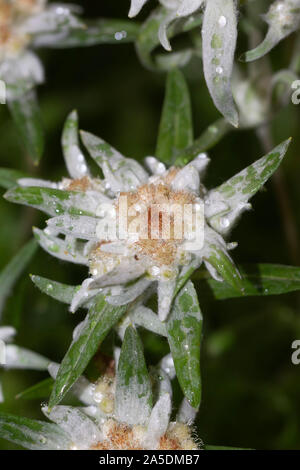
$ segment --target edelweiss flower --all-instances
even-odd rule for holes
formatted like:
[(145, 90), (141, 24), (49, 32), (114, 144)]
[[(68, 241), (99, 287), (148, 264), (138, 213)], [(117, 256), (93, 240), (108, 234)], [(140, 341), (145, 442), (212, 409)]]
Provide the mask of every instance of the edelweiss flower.
[[(197, 412), (189, 404), (185, 398), (179, 409), (175, 422), (169, 422), (172, 409), (172, 389), (170, 380), (175, 376), (174, 365), (168, 375), (163, 366), (164, 362), (171, 362), (167, 356), (156, 369), (152, 370), (151, 381), (156, 392), (155, 404), (149, 406), (138, 387), (138, 380), (133, 380), (123, 388), (121, 367), (117, 368), (117, 376), (115, 370), (115, 360), (109, 363), (105, 372), (96, 383), (89, 382), (85, 377), (81, 376), (71, 389), (71, 393), (81, 401), (84, 406), (78, 407), (59, 405), (55, 406), (50, 410), (44, 405), (42, 409), (46, 416), (58, 425), (61, 433), (66, 434), (59, 444), (59, 448), (71, 450), (144, 450), (148, 449), (169, 450), (191, 450), (199, 448), (192, 435), (192, 430), (191, 426)], [(52, 377), (56, 377), (59, 365), (54, 363), (49, 365), (49, 371)], [(134, 330), (130, 326), (131, 332), (126, 333), (135, 335)], [(121, 353), (117, 349), (116, 356)]]
[[(111, 359), (100, 378), (94, 383), (89, 382), (84, 376), (80, 376), (69, 392), (81, 402), (81, 406), (56, 405), (50, 411), (46, 405), (42, 405), (42, 411), (54, 424), (0, 413), (0, 428), (2, 437), (29, 449), (36, 450), (163, 450), (195, 450), (200, 448), (202, 442), (194, 436), (192, 425), (197, 411), (184, 399), (179, 407), (175, 421), (170, 421), (172, 393), (171, 380), (175, 376), (174, 365), (166, 371), (164, 363), (170, 364), (170, 359), (167, 355), (157, 367), (153, 368), (150, 377), (146, 370), (144, 358), (140, 351), (132, 350), (126, 341), (133, 342), (134, 347), (137, 334), (131, 326), (125, 336), (126, 351), (133, 355), (134, 368), (141, 368), (139, 378), (132, 376), (129, 384), (123, 382), (123, 374), (128, 372), (127, 368), (128, 358), (122, 359), (123, 350), (115, 350), (115, 360)], [(50, 375), (55, 379), (59, 366), (55, 363), (51, 363), (48, 368)]]
[(39, 35), (45, 36), (49, 35), (49, 43), (50, 37), (54, 32), (62, 37), (67, 33), (70, 28), (77, 28), (83, 26), (72, 13), (71, 7), (61, 4), (51, 5), (47, 6), (47, 0), (0, 0), (0, 79), (6, 82), (8, 89), (8, 98), (15, 93), (19, 93), (43, 81), (43, 68), (37, 56), (27, 50), (31, 43), (38, 40)]
[[(89, 268), (90, 275), (70, 299), (72, 312), (80, 306), (87, 305), (100, 292), (106, 295), (106, 301), (113, 305), (125, 305), (154, 291), (148, 287), (157, 288), (159, 320), (166, 321), (174, 298), (194, 270), (203, 263), (215, 279), (221, 282), (225, 280), (237, 289), (243, 290), (240, 276), (228, 252), (238, 244), (227, 243), (226, 238), (241, 213), (251, 208), (248, 201), (266, 181), (278, 166), (286, 151), (289, 141), (287, 141), (216, 189), (208, 190), (203, 186), (203, 174), (209, 160), (204, 153), (182, 168), (174, 167), (167, 168), (153, 157), (146, 157), (147, 171), (134, 160), (126, 158), (101, 139), (86, 132), (81, 133), (82, 140), (91, 156), (100, 167), (104, 178), (96, 178), (91, 175), (84, 156), (79, 147), (77, 132), (78, 123), (76, 113), (72, 113), (68, 118), (63, 135), (63, 147), (66, 164), (71, 178), (58, 183), (32, 179), (19, 179), (20, 186), (9, 190), (5, 197), (11, 201), (33, 206), (51, 215), (45, 230), (33, 229), (40, 244), (47, 252), (63, 260), (85, 265)], [(122, 210), (122, 197), (127, 200), (128, 227), (134, 227), (132, 232), (128, 229), (123, 239), (121, 235), (111, 237), (111, 227), (120, 229), (120, 214)], [(187, 206), (192, 217), (187, 234), (176, 235), (176, 217)], [(164, 238), (164, 220), (170, 220), (168, 237)], [(190, 241), (190, 233), (196, 236), (196, 241)], [(159, 221), (153, 233), (154, 219)], [(137, 226), (143, 229), (134, 231)]]
[[(198, 10), (202, 4), (203, 4), (204, 0), (159, 0), (161, 4), (167, 11), (167, 15), (164, 20), (161, 24), (159, 30), (159, 38), (162, 45), (166, 50), (172, 50), (167, 36), (167, 29), (171, 22), (179, 18), (186, 17), (192, 14)], [(131, 0), (131, 7), (129, 13), (129, 17), (133, 17), (137, 15), (140, 11), (147, 0)]]

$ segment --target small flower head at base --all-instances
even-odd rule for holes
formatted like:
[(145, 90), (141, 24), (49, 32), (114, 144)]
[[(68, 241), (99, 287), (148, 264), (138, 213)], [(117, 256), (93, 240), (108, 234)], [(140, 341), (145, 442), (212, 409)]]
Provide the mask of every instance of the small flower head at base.
[[(189, 405), (186, 399), (183, 400), (175, 421), (170, 420), (172, 408), (172, 390), (170, 377), (161, 366), (154, 367), (150, 376), (147, 370), (138, 334), (131, 326), (127, 328), (119, 359), (115, 369), (110, 365), (108, 370), (100, 377), (96, 383), (91, 383), (82, 376), (73, 386), (70, 392), (84, 404), (80, 408), (61, 405), (56, 405), (49, 411), (45, 405), (42, 410), (50, 420), (55, 422), (68, 437), (69, 441), (66, 449), (105, 450), (195, 450), (200, 448), (200, 444), (194, 435), (192, 423), (196, 415), (196, 410)], [(57, 373), (57, 368), (53, 365), (48, 369), (54, 378)], [(133, 366), (134, 371), (128, 362), (129, 355)], [(126, 376), (131, 378), (126, 384)]]

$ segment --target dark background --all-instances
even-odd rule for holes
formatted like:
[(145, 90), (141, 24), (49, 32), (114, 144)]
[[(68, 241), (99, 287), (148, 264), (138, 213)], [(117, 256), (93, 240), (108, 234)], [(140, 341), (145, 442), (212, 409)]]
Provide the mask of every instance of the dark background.
[[(199, 297), (204, 316), (204, 336), (202, 352), (203, 399), (197, 423), (199, 437), (206, 443), (262, 449), (300, 448), (300, 368), (291, 363), (291, 342), (300, 338), (300, 294), (296, 293), (275, 297), (253, 298), (213, 301), (202, 298), (200, 290)], [(55, 51), (41, 50), (39, 54), (45, 65), (47, 81), (38, 89), (46, 133), (46, 150), (40, 165), (34, 168), (23, 150), (21, 143), (5, 106), (0, 106), (0, 166), (24, 170), (42, 178), (58, 180), (66, 174), (60, 144), (62, 126), (67, 114), (75, 107), (80, 114), (80, 127), (101, 136), (126, 155), (141, 160), (145, 156), (154, 153), (164, 91), (165, 75), (145, 70), (137, 58), (133, 45), (98, 45), (92, 48)], [(67, 283), (79, 283), (86, 274), (84, 269), (62, 262), (39, 250), (30, 267), (16, 286), (6, 305), (3, 322), (16, 325), (18, 332), (16, 343), (37, 351), (58, 362), (62, 359), (70, 342), (72, 329), (83, 318), (83, 311), (72, 316), (65, 306), (40, 293), (33, 285), (28, 276), (29, 272)], [(237, 263), (252, 263), (261, 262), (291, 264), (300, 264), (296, 258), (291, 259), (283, 228), (274, 185), (268, 183), (265, 190), (253, 200), (254, 211), (245, 214), (231, 238), (240, 242), (233, 255)], [(227, 136), (210, 152), (211, 162), (206, 182), (208, 187), (218, 184), (264, 154), (254, 131), (237, 131)], [(274, 118), (273, 127), (274, 144), (292, 135), (293, 142), (282, 166), (282, 170), (297, 229), (300, 234), (299, 138), (300, 108), (291, 103)], [(0, 199), (1, 222), (0, 237), (0, 268), (4, 266), (31, 235), (32, 225), (43, 226), (45, 218), (36, 211), (16, 206)], [(48, 375), (27, 371), (8, 371), (1, 374), (6, 400), (0, 409), (20, 415), (41, 419), (40, 401), (15, 400), (15, 395)], [(203, 79), (201, 62), (187, 67), (184, 71), (191, 89), (196, 137), (219, 116), (211, 101)], [(78, 0), (74, 3), (84, 5), (86, 16), (126, 18), (130, 0), (114, 1)], [(167, 351), (164, 339), (151, 334), (144, 334), (145, 351), (150, 364), (158, 360)], [(293, 36), (278, 46), (270, 55), (274, 71), (288, 66)], [(0, 439), (0, 448), (17, 448)], [(259, 2), (263, 13), (268, 2)], [(239, 45), (238, 55), (245, 50)], [(147, 16), (147, 9), (138, 19)], [(151, 0), (148, 12), (155, 2)]]

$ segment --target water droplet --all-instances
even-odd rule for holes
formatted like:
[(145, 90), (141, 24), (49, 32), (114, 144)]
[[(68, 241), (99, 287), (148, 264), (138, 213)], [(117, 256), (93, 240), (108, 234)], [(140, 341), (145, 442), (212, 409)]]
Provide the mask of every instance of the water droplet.
[(230, 222), (228, 218), (224, 217), (223, 216), (220, 220), (220, 224), (222, 228), (228, 228), (230, 224)]
[(116, 40), (119, 41), (126, 38), (127, 36), (127, 35), (126, 31), (119, 31), (121, 32), (116, 32), (114, 37), (115, 37)]
[(201, 153), (197, 155), (197, 159), (207, 159), (207, 154), (203, 152), (204, 153)]
[(219, 18), (218, 23), (221, 28), (225, 27), (227, 23), (227, 20), (225, 16), (221, 15)]
[(216, 73), (220, 75), (223, 74), (223, 68), (221, 66), (217, 66), (219, 67), (216, 67)]

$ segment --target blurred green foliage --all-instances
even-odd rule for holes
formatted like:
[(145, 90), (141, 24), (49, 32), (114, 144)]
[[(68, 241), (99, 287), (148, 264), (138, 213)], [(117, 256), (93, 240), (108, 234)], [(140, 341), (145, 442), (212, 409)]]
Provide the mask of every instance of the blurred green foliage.
[[(202, 299), (200, 290), (199, 299), (204, 316), (204, 336), (202, 358), (203, 399), (197, 422), (199, 436), (206, 443), (253, 448), (277, 449), (300, 448), (300, 368), (291, 363), (292, 341), (300, 338), (300, 292), (276, 297), (259, 297), (218, 301)], [(60, 139), (64, 118), (74, 107), (79, 111), (80, 127), (103, 137), (126, 155), (139, 160), (154, 153), (165, 84), (165, 75), (146, 71), (139, 62), (133, 46), (120, 44), (79, 49), (39, 52), (46, 69), (47, 82), (38, 90), (46, 132), (46, 150), (40, 165), (34, 168), (22, 149), (20, 141), (5, 106), (0, 106), (0, 166), (13, 168), (47, 179), (59, 180), (66, 173), (62, 157)], [(69, 345), (72, 331), (78, 320), (67, 311), (67, 307), (41, 294), (29, 279), (29, 272), (75, 285), (83, 278), (83, 268), (58, 261), (39, 249), (30, 267), (16, 286), (6, 305), (3, 324), (13, 324), (18, 329), (17, 344), (34, 350), (56, 361), (60, 361)], [(282, 225), (278, 204), (272, 183), (268, 183), (265, 191), (253, 200), (254, 211), (246, 213), (231, 238), (240, 242), (234, 253), (234, 259), (239, 263), (262, 262), (292, 264)], [(261, 147), (253, 131), (233, 131), (210, 151), (211, 163), (206, 181), (208, 188), (220, 183), (265, 153)], [(298, 231), (300, 234), (300, 162), (299, 107), (291, 103), (276, 116), (272, 125), (274, 144), (292, 135), (293, 141), (282, 168)], [(4, 267), (20, 247), (30, 238), (32, 225), (43, 225), (44, 217), (36, 211), (14, 205), (0, 199), (1, 222), (0, 239), (0, 268)], [(1, 372), (6, 403), (0, 405), (0, 410), (34, 418), (41, 418), (40, 402), (14, 398), (22, 390), (47, 377), (45, 373), (24, 371)], [(196, 137), (219, 116), (210, 99), (202, 74), (200, 60), (195, 59), (184, 69), (191, 91)], [(77, 0), (84, 8), (87, 17), (126, 17), (130, 1), (103, 2)], [(148, 363), (159, 360), (166, 351), (166, 343), (163, 338), (144, 332), (143, 337)], [(288, 65), (295, 36), (281, 43), (270, 55), (275, 70)], [(0, 440), (0, 449), (17, 448)], [(245, 50), (242, 38), (236, 57)], [(141, 18), (148, 16), (146, 8)]]

